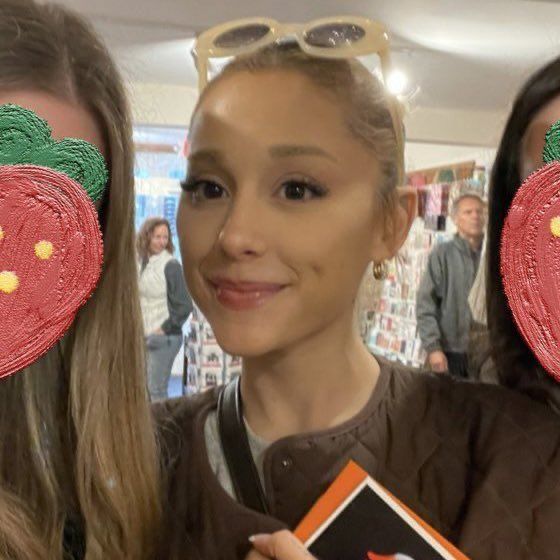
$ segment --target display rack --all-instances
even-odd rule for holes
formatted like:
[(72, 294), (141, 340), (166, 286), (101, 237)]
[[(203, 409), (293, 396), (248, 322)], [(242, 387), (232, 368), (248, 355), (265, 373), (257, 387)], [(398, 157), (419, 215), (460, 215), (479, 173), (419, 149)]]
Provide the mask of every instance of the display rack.
[(369, 347), (374, 353), (413, 367), (421, 367), (425, 360), (425, 355), (418, 335), (416, 319), (416, 295), (430, 252), (435, 245), (449, 239), (451, 235), (446, 231), (435, 231), (427, 229), (423, 218), (417, 217), (414, 222), (410, 233), (397, 261), (390, 265), (387, 280), (379, 282), (374, 298), (374, 307), (369, 317), (370, 323), (368, 339)]
[(185, 360), (186, 368), (183, 380), (183, 394), (194, 394), (225, 383), (241, 373), (241, 359), (224, 352), (218, 344), (210, 325), (199, 309), (195, 305), (189, 324), (189, 328), (186, 336), (185, 353)]
[(418, 216), (415, 220), (407, 239), (397, 258), (390, 264), (386, 280), (376, 283), (372, 299), (372, 309), (367, 312), (368, 323), (366, 340), (373, 353), (377, 354), (412, 367), (421, 368), (427, 359), (418, 334), (416, 318), (416, 296), (430, 253), (435, 245), (450, 240), (456, 231), (454, 225), (448, 217), (449, 211), (457, 197), (466, 191), (477, 192), (484, 200), (486, 196), (486, 174), (484, 169), (477, 168), (469, 163), (457, 166), (461, 173), (454, 174), (451, 170), (445, 176), (440, 169), (428, 170), (427, 177), (446, 176), (450, 178), (465, 173), (469, 170), (473, 177), (445, 183), (424, 184), (420, 182), (418, 172), (416, 176), (418, 195)]

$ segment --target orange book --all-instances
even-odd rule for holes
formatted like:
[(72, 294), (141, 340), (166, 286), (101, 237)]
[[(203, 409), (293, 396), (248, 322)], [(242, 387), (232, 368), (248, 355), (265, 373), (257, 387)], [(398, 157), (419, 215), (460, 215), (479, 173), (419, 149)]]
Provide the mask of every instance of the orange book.
[(295, 534), (318, 559), (325, 560), (469, 560), (468, 558), (373, 479), (355, 463), (351, 461), (297, 527)]

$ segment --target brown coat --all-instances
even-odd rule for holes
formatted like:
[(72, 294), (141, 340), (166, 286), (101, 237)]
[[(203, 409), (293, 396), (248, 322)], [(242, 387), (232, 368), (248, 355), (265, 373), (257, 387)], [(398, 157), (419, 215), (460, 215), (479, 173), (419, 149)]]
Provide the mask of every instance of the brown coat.
[(161, 430), (167, 478), (166, 527), (160, 559), (220, 560), (243, 559), (248, 549), (248, 537), (254, 533), (276, 530), (285, 526), (293, 528), (334, 479), (349, 459), (353, 459), (406, 504), (464, 551), (472, 560), (558, 560), (560, 556), (560, 422), (558, 416), (542, 406), (500, 387), (473, 384), (442, 377), (420, 374), (382, 362), (381, 376), (368, 404), (356, 417), (336, 428), (318, 433), (288, 437), (274, 443), (266, 453), (264, 468), (267, 497), (275, 519), (257, 514), (236, 503), (223, 491), (211, 470), (206, 453), (203, 428), (208, 412), (216, 407), (217, 390), (189, 399), (179, 399), (156, 406), (156, 413)]

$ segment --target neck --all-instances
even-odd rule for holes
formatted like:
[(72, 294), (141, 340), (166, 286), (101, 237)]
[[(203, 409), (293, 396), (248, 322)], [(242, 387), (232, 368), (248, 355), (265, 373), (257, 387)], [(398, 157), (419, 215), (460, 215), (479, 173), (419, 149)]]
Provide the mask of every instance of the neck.
[(483, 234), (477, 235), (478, 236), (473, 236), (466, 234), (462, 232), (459, 232), (460, 237), (464, 239), (468, 243), (472, 250), (479, 250), (482, 244), (483, 236)]
[(271, 442), (289, 435), (324, 430), (345, 422), (362, 410), (369, 400), (379, 375), (379, 365), (367, 350), (353, 326), (353, 315), (336, 324), (297, 343), (292, 347), (260, 357), (243, 359), (242, 392), (245, 418), (252, 430), (260, 437)]

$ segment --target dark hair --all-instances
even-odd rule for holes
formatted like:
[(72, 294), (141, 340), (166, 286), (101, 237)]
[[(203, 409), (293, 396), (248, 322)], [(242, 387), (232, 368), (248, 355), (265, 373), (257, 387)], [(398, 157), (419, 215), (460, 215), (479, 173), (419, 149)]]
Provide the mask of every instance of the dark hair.
[(504, 385), (527, 392), (534, 398), (547, 402), (550, 388), (557, 384), (545, 373), (517, 329), (504, 292), (500, 271), (500, 245), (503, 226), (513, 199), (522, 182), (520, 170), (522, 141), (525, 133), (532, 120), (541, 109), (560, 94), (560, 56), (536, 72), (525, 84), (516, 98), (504, 131), (496, 157), (490, 181), (488, 241), (487, 250), (487, 288), (486, 292), (488, 316), (488, 324), (493, 345), (493, 354), (500, 382)]

